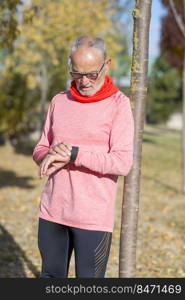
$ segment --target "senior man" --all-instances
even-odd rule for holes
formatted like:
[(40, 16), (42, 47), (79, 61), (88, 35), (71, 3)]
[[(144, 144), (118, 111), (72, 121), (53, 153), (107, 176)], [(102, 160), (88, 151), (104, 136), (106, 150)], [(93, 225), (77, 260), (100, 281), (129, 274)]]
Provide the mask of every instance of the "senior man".
[(93, 277), (104, 278), (110, 251), (114, 223), (115, 205), (118, 176), (126, 176), (130, 171), (133, 161), (133, 150), (134, 122), (129, 98), (115, 86), (111, 78), (108, 74), (111, 61), (106, 52), (104, 39), (83, 36), (76, 39), (72, 45), (69, 58), (70, 72), (72, 79), (70, 88), (54, 96), (50, 103), (41, 137), (33, 152), (33, 158), (40, 168), (40, 178), (48, 175), (48, 179), (42, 191), (38, 214), (39, 219), (38, 230), (38, 245), (42, 260), (42, 268), (40, 277), (68, 277), (71, 254), (74, 248), (76, 277)]

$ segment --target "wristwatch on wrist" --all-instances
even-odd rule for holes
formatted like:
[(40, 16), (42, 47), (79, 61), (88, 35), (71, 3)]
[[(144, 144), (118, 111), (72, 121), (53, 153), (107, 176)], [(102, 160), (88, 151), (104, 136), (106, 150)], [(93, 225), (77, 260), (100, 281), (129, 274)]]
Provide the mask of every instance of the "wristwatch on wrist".
[(76, 146), (72, 146), (71, 154), (70, 158), (70, 162), (74, 162), (76, 159), (79, 149), (80, 148)]

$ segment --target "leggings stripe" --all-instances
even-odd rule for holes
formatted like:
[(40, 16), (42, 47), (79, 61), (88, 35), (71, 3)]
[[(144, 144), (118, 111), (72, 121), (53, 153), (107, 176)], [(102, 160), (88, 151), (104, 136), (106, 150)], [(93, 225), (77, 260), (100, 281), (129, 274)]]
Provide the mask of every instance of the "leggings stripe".
[[(111, 234), (108, 232), (106, 232), (103, 237), (103, 238), (100, 243), (97, 248), (96, 248), (94, 252), (95, 252), (95, 277), (97, 277), (103, 270), (106, 266), (107, 260), (107, 250), (109, 249), (110, 243), (110, 238)], [(101, 244), (101, 247), (98, 247), (100, 246)]]

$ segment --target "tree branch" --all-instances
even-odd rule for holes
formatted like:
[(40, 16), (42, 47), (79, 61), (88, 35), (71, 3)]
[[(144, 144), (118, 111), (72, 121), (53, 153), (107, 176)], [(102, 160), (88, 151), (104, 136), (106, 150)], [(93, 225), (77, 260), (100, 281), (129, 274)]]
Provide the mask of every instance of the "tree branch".
[[(185, 24), (184, 24), (182, 19), (180, 15), (178, 13), (175, 7), (174, 2), (173, 0), (169, 0), (169, 3), (173, 13), (178, 26), (184, 37), (185, 39)], [(185, 0), (184, 3), (185, 5)]]

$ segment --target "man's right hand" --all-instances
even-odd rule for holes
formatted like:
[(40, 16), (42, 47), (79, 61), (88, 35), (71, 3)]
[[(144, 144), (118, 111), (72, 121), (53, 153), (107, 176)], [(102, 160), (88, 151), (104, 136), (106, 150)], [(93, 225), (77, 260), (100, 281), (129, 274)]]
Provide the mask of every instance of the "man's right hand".
[(57, 154), (55, 151), (55, 154), (47, 154), (40, 164), (40, 168), (39, 173), (41, 179), (44, 175), (50, 176), (48, 175), (50, 175), (55, 171), (60, 168), (64, 166), (68, 163), (70, 159), (70, 155), (62, 156), (61, 154)]
[(61, 162), (53, 162), (48, 168), (45, 175), (47, 176), (51, 175), (51, 174), (65, 166), (67, 163)]

